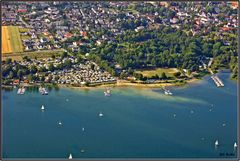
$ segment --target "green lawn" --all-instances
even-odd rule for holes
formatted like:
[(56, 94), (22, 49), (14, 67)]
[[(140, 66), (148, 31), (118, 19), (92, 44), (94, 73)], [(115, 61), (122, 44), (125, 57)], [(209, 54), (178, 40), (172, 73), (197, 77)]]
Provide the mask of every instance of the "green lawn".
[(23, 52), (23, 47), (22, 42), (21, 40), (18, 26), (8, 26), (9, 35), (10, 39), (11, 48), (14, 54), (15, 53)]
[(30, 30), (27, 28), (19, 28), (19, 32), (24, 33), (24, 32), (28, 32)]
[(157, 75), (156, 74), (160, 76), (161, 76), (161, 75), (164, 71), (165, 73), (168, 77), (173, 77), (173, 74), (177, 72), (179, 70), (175, 68), (157, 68), (153, 70), (138, 70), (135, 72), (143, 74), (143, 76), (150, 77)]
[(26, 39), (30, 39), (32, 38), (28, 35), (21, 35), (21, 39), (23, 40)]
[(21, 61), (24, 56), (28, 56), (28, 57), (33, 59), (38, 58), (48, 58), (52, 56), (52, 55), (59, 56), (63, 53), (63, 50), (59, 49), (55, 49), (57, 50), (44, 50), (40, 51), (26, 52), (19, 53), (9, 54), (5, 54), (2, 58), (4, 61), (7, 58), (11, 58), (12, 60)]

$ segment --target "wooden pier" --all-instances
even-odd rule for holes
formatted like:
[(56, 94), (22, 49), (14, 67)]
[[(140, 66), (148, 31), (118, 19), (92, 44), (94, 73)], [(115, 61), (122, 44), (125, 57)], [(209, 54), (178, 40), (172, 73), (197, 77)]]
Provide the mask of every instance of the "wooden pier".
[(211, 76), (211, 77), (215, 83), (217, 87), (224, 87), (224, 84), (223, 83), (218, 76), (214, 75)]

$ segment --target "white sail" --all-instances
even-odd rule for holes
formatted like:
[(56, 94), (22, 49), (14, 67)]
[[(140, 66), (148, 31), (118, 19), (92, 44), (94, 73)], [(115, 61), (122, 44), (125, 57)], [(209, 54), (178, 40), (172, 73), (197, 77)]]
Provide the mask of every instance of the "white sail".
[(218, 146), (219, 144), (218, 140), (215, 141), (215, 146)]
[(45, 109), (43, 105), (42, 104), (41, 110), (44, 110)]
[(237, 143), (235, 142), (234, 144), (234, 148), (237, 148)]
[(70, 154), (69, 157), (69, 159), (72, 159), (72, 154)]

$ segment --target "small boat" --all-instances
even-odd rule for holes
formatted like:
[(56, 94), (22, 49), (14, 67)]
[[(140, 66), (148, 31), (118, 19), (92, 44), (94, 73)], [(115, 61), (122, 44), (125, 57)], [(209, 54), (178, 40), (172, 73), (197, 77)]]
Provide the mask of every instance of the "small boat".
[(110, 96), (111, 94), (111, 93), (110, 89), (106, 89), (108, 90), (104, 91), (104, 95), (106, 96)]
[(234, 144), (234, 148), (237, 148), (237, 143), (235, 142)]
[(99, 115), (99, 117), (103, 117), (103, 113), (100, 112)]
[(83, 149), (81, 149), (81, 153), (84, 153), (86, 151)]
[(41, 110), (45, 110), (45, 108), (42, 104)]
[(164, 90), (164, 94), (167, 95), (174, 95), (169, 91), (171, 90)]
[(17, 94), (21, 94), (21, 88), (19, 88), (17, 92)]
[(69, 157), (69, 159), (72, 159), (72, 154), (70, 154)]
[(43, 87), (39, 87), (39, 92), (43, 95), (48, 95), (48, 91), (44, 88)]
[(58, 124), (61, 125), (62, 125), (62, 122), (60, 120)]
[(26, 89), (23, 87), (21, 88), (19, 88), (17, 94), (22, 94), (20, 95), (24, 94)]
[(82, 131), (84, 131), (85, 130), (83, 126)]
[(219, 143), (217, 139), (215, 142), (215, 146), (219, 146)]
[(174, 119), (176, 116), (176, 114), (173, 114)]

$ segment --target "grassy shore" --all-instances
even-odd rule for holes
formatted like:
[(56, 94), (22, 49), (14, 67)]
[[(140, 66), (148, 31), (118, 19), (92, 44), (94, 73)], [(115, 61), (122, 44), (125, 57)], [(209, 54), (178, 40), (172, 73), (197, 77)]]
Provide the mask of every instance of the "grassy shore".
[(174, 86), (182, 86), (187, 84), (188, 83), (194, 83), (200, 80), (200, 79), (193, 78), (182, 82), (168, 83), (153, 83), (149, 84), (137, 83), (133, 83), (129, 81), (123, 80), (117, 80), (117, 82), (115, 83), (107, 84), (103, 84), (95, 86), (75, 86), (67, 84), (60, 84), (57, 86), (65, 88), (80, 89), (95, 89), (111, 87), (127, 87), (144, 88), (160, 88)]
[[(30, 84), (26, 83), (22, 83), (18, 86), (23, 86), (28, 88), (42, 86), (49, 88), (47, 89), (51, 89), (55, 88), (58, 89), (62, 87), (63, 88), (82, 89), (95, 89), (111, 87), (126, 87), (145, 88), (160, 88), (172, 86), (181, 86), (185, 85), (189, 83), (194, 83), (200, 80), (201, 79), (193, 78), (192, 79), (181, 81), (183, 82), (176, 81), (178, 82), (166, 82), (170, 80), (166, 80), (165, 82), (157, 83), (143, 83), (137, 82), (139, 83), (134, 83), (130, 81), (124, 80), (117, 80), (117, 82), (113, 83), (108, 83), (91, 85), (85, 86), (87, 85), (82, 86), (78, 86), (69, 84), (61, 84), (43, 83), (38, 83)], [(13, 85), (2, 85), (3, 88), (8, 88), (13, 87)]]

